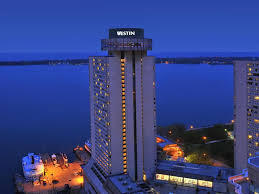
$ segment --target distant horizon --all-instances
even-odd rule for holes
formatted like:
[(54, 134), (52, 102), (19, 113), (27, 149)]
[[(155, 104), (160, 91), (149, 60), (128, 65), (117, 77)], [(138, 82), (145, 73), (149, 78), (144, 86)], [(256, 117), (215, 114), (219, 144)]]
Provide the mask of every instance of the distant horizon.
[[(96, 52), (76, 51), (18, 51), (14, 52), (0, 52), (0, 61), (6, 61), (33, 60), (44, 60), (67, 59), (86, 59), (90, 56), (94, 56), (98, 55), (99, 56), (106, 55), (105, 51)], [(166, 58), (168, 57), (175, 58), (202, 57), (259, 57), (259, 51), (257, 52), (220, 52), (214, 51), (216, 52), (209, 51), (199, 52), (195, 51), (183, 52), (180, 51), (176, 52), (177, 51), (160, 52), (150, 51), (148, 55), (152, 55), (156, 57)]]

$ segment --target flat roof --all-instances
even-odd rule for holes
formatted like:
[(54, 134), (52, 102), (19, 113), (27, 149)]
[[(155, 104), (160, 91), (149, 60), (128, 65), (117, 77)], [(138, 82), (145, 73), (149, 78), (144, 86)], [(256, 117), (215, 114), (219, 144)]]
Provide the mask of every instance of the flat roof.
[(248, 159), (248, 163), (251, 165), (257, 167), (255, 168), (259, 168), (259, 156), (255, 156), (257, 157), (252, 157)]
[(133, 193), (143, 191), (129, 176), (130, 175), (124, 174), (121, 174), (117, 175), (109, 176), (108, 178), (112, 183), (120, 192), (121, 193)]
[(164, 160), (166, 161), (159, 161), (157, 169), (157, 173), (166, 173), (170, 175), (181, 176), (181, 177), (201, 179), (209, 180), (218, 179), (224, 180), (228, 180), (228, 177), (233, 175), (235, 171), (231, 168), (226, 168), (211, 166), (207, 165), (203, 165), (188, 163), (184, 162), (170, 161)]
[(159, 135), (156, 136), (164, 141), (165, 142), (157, 143), (157, 145), (162, 148), (163, 148), (167, 145), (173, 144), (177, 144), (176, 143), (169, 140), (164, 137), (163, 137)]

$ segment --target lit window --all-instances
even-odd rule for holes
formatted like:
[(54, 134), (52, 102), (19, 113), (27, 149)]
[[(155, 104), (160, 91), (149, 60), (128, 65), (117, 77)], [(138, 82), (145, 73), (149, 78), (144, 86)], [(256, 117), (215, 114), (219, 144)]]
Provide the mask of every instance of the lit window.
[(123, 156), (126, 156), (128, 154), (124, 153), (123, 152)]
[(248, 139), (252, 139), (252, 135), (248, 135)]
[(156, 180), (163, 180), (168, 181), (169, 179), (169, 175), (160, 174), (156, 174)]
[(254, 119), (255, 124), (256, 123), (259, 123), (259, 119)]
[(255, 96), (254, 98), (255, 100), (259, 100), (259, 96)]
[(252, 153), (249, 153), (250, 158), (252, 155)]
[(212, 188), (213, 184), (211, 181), (198, 180), (198, 186), (205, 187), (207, 187)]
[(184, 184), (189, 186), (193, 186), (197, 185), (197, 179), (185, 178), (184, 179)]
[(174, 176), (170, 176), (170, 181), (174, 183), (179, 184), (183, 183), (183, 177)]
[(255, 142), (255, 146), (258, 147), (258, 142)]

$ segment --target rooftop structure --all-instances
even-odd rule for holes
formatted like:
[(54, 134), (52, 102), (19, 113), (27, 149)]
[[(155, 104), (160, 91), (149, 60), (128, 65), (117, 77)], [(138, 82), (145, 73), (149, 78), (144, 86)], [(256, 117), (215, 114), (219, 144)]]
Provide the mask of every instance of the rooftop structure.
[(84, 181), (82, 174), (82, 169), (81, 165), (85, 163), (80, 161), (76, 161), (69, 163), (67, 162), (67, 158), (65, 154), (61, 153), (59, 154), (55, 154), (55, 159), (48, 154), (42, 154), (37, 157), (42, 159), (41, 163), (45, 166), (44, 167), (43, 173), (36, 179), (29, 181), (19, 174), (14, 175), (15, 181), (16, 191), (19, 193), (27, 193), (34, 194), (53, 193), (70, 190), (72, 192), (79, 192), (82, 190)]
[(124, 174), (122, 174), (118, 175), (110, 176), (107, 180), (106, 184), (105, 184), (108, 191), (110, 191), (110, 193), (119, 194), (137, 193), (143, 193), (146, 191), (150, 190), (150, 189), (147, 185), (144, 189), (143, 185), (142, 187), (130, 178), (128, 175)]
[(23, 157), (22, 161), (23, 171), (24, 175), (27, 180), (34, 180), (39, 179), (39, 177), (43, 175), (44, 171), (44, 166), (40, 156), (33, 153), (29, 153), (27, 156)]

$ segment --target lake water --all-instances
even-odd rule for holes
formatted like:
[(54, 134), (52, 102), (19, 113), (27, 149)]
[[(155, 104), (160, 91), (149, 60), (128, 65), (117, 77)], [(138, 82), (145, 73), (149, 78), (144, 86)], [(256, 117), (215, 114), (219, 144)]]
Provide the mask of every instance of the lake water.
[[(43, 65), (39, 66), (0, 66), (0, 140), (1, 152), (0, 173), (1, 171), (0, 181), (1, 193), (12, 193), (12, 175), (16, 170), (21, 168), (21, 158), (29, 152), (41, 153), (46, 152), (52, 153), (59, 152), (64, 152), (69, 153), (76, 145), (81, 144), (90, 137), (89, 94), (89, 89), (88, 66), (78, 66), (64, 65), (54, 66)], [(188, 125), (200, 126), (218, 123), (225, 123), (230, 121), (233, 116), (233, 66), (229, 65), (224, 65), (213, 66), (204, 64), (198, 65), (156, 64), (157, 125), (168, 125), (174, 123), (184, 123)]]

